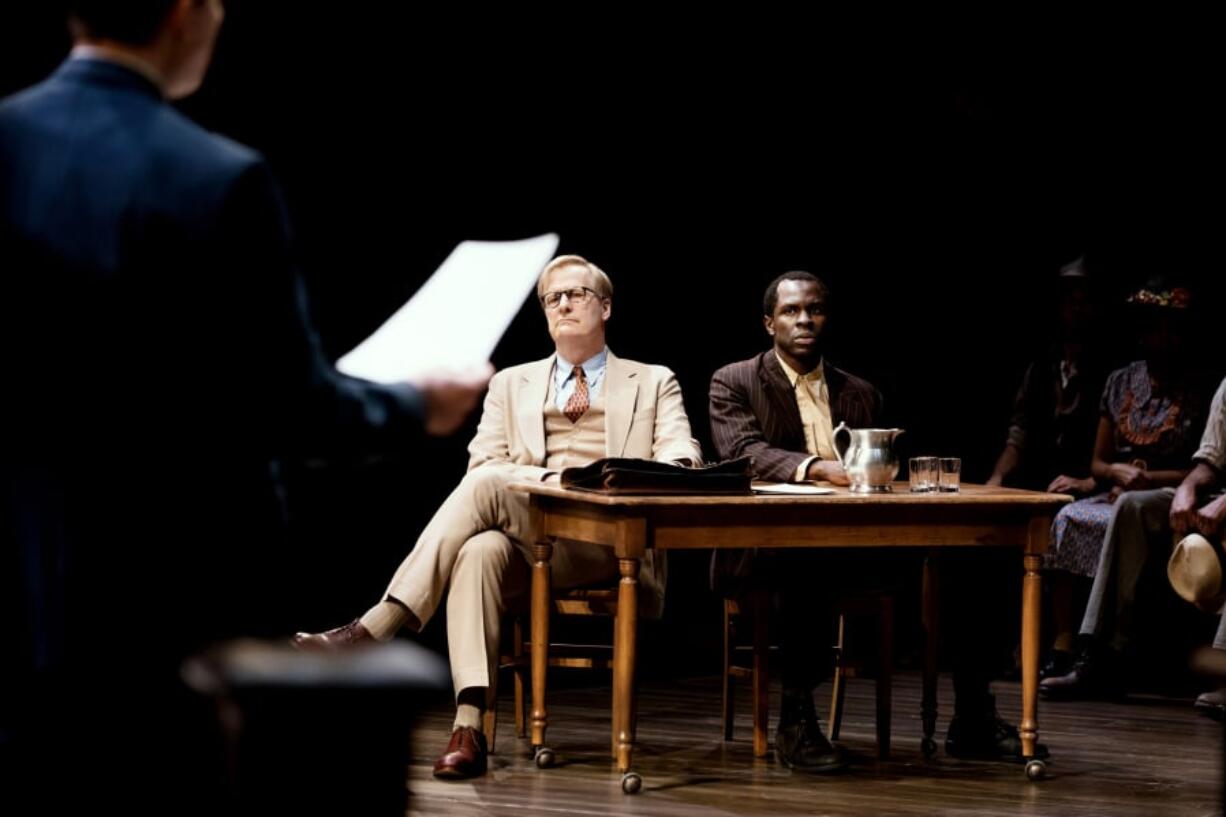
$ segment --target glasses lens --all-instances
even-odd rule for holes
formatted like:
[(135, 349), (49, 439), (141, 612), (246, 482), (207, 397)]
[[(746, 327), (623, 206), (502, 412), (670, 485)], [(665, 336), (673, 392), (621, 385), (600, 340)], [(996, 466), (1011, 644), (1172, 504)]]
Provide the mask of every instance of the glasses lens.
[(565, 295), (572, 304), (581, 304), (586, 302), (590, 293), (586, 288), (579, 287), (567, 290), (549, 292), (544, 297), (543, 301), (546, 307), (552, 309), (556, 308), (560, 305), (562, 297)]

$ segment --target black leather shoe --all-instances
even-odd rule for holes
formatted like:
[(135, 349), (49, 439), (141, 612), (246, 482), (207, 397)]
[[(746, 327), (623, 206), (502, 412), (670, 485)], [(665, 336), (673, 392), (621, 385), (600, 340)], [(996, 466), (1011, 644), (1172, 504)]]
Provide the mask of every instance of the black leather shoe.
[(375, 643), (374, 638), (360, 620), (356, 619), (348, 624), (320, 633), (310, 633), (300, 632), (294, 635), (291, 641), (291, 645), (300, 650), (309, 651), (335, 651), (352, 647), (362, 644)]
[(1040, 680), (1064, 676), (1073, 670), (1075, 662), (1075, 654), (1070, 651), (1053, 649), (1046, 664), (1040, 669), (1039, 676)]
[(776, 759), (782, 765), (795, 770), (810, 773), (827, 773), (842, 770), (847, 766), (843, 751), (832, 745), (821, 731), (815, 712), (810, 709), (798, 717), (780, 721), (776, 736)]
[(465, 779), (484, 775), (487, 770), (487, 744), (483, 733), (471, 727), (461, 727), (454, 730), (446, 750), (435, 763), (432, 774), (438, 779)]
[[(950, 724), (945, 744), (946, 754), (961, 759), (998, 760), (1018, 762), (1031, 759), (1023, 757), (1021, 740), (1017, 729), (1000, 718), (992, 707), (984, 716), (970, 717), (955, 715)], [(1036, 744), (1034, 758), (1047, 759), (1050, 753), (1044, 744)]]
[(1218, 721), (1226, 720), (1226, 688), (1203, 693), (1196, 698), (1193, 709), (1198, 713)]
[(1123, 687), (1118, 676), (1118, 659), (1107, 653), (1096, 654), (1087, 648), (1079, 653), (1070, 671), (1063, 675), (1046, 678), (1040, 682), (1039, 689), (1040, 696), (1048, 700), (1087, 700), (1120, 697), (1123, 693)]

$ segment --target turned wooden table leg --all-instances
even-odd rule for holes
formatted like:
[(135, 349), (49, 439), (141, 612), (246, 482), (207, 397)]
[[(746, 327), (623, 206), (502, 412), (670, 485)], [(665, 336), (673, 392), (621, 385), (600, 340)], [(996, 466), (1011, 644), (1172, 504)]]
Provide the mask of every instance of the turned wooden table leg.
[(618, 647), (615, 665), (614, 711), (617, 721), (615, 726), (617, 734), (617, 764), (619, 772), (626, 773), (631, 769), (634, 735), (632, 719), (636, 709), (634, 702), (634, 677), (636, 658), (637, 599), (639, 560), (622, 558), (619, 562), (620, 578), (616, 626)]
[(531, 738), (534, 749), (543, 747), (547, 725), (547, 711), (545, 701), (549, 635), (551, 584), (550, 560), (552, 555), (553, 541), (547, 538), (536, 543), (533, 548), (533, 562), (531, 582), (531, 672), (532, 694)]

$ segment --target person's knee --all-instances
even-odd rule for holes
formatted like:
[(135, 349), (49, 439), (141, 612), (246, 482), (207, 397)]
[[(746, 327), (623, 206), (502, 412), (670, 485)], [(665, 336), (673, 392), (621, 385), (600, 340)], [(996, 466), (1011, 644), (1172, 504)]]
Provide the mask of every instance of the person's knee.
[(501, 469), (489, 467), (475, 469), (467, 472), (463, 478), (462, 482), (475, 488), (499, 490), (504, 489), (509, 481), (507, 476)]
[(1116, 501), (1117, 508), (1116, 513), (1122, 518), (1130, 520), (1141, 525), (1148, 531), (1160, 531), (1169, 524), (1168, 517), (1171, 500), (1170, 493), (1162, 490), (1144, 490), (1123, 492)]
[(471, 496), (479, 500), (488, 500), (497, 498), (506, 490), (509, 483), (507, 475), (497, 468), (477, 468), (467, 473), (462, 480), (460, 487)]
[(483, 571), (492, 570), (500, 572), (504, 569), (515, 548), (503, 532), (490, 530), (473, 536), (464, 543), (458, 555), (457, 568), (461, 562), (478, 567)]
[(1151, 491), (1125, 491), (1115, 501), (1116, 515), (1120, 517), (1126, 517), (1139, 520), (1145, 516), (1147, 509), (1152, 503)]

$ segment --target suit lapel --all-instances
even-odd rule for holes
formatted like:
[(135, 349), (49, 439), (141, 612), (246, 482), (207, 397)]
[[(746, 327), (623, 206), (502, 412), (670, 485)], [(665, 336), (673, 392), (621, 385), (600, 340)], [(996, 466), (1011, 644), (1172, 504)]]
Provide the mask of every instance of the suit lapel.
[(856, 428), (864, 423), (857, 422), (858, 418), (848, 416), (849, 412), (846, 404), (847, 394), (845, 389), (846, 379), (840, 370), (832, 366), (826, 361), (824, 365), (825, 377), (831, 412), (832, 427), (837, 427), (841, 420)]
[(517, 385), (517, 391), (515, 399), (515, 413), (519, 434), (534, 464), (544, 464), (546, 457), (544, 419), (544, 407), (548, 395), (549, 379), (553, 369), (554, 358), (550, 357), (536, 362), (525, 368)]
[(776, 444), (786, 440), (800, 440), (803, 449), (804, 432), (793, 387), (775, 356), (774, 351), (770, 350), (762, 355), (759, 376), (762, 389), (774, 406), (774, 411), (769, 413), (767, 419), (773, 420), (769, 429), (764, 422), (763, 432)]
[(636, 405), (639, 386), (637, 372), (622, 363), (613, 353), (609, 352), (607, 356), (604, 391), (606, 418), (606, 457), (620, 457), (624, 455), (625, 446)]

